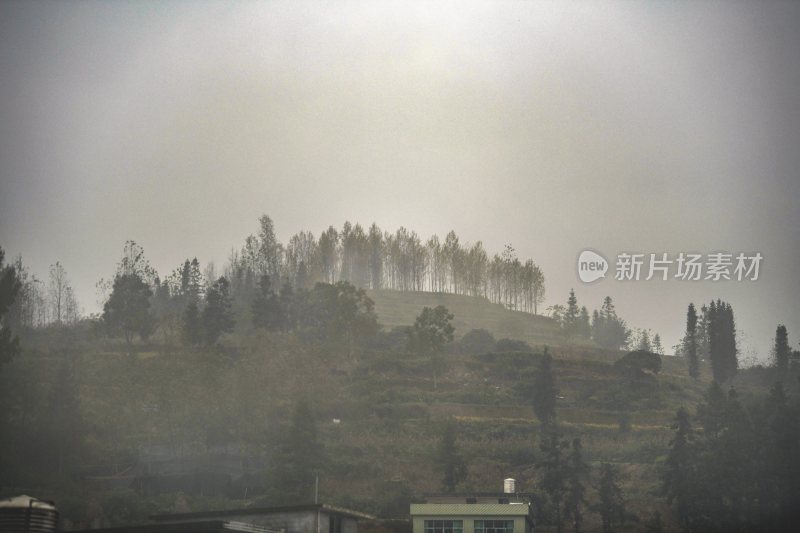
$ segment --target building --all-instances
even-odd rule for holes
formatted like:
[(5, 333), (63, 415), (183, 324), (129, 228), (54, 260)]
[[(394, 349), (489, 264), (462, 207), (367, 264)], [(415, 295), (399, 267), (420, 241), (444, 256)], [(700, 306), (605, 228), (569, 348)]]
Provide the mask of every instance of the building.
[(259, 527), (284, 531), (286, 533), (358, 533), (358, 520), (370, 520), (375, 517), (355, 511), (322, 504), (308, 504), (291, 506), (262, 508), (252, 508), (159, 515), (151, 516), (150, 519), (157, 524), (186, 523), (214, 520), (222, 520), (248, 524)]
[(531, 511), (531, 495), (513, 492), (513, 481), (510, 492), (500, 493), (433, 495), (428, 496), (425, 503), (411, 504), (410, 510), (413, 533), (531, 533), (534, 527)]
[(237, 532), (262, 533), (358, 533), (358, 520), (373, 520), (372, 516), (355, 511), (322, 504), (302, 505), (262, 508), (252, 508), (155, 515), (150, 517), (151, 522), (147, 524), (101, 529), (80, 530), (84, 533), (214, 533)]
[(137, 525), (77, 531), (71, 533), (285, 533), (284, 530), (272, 529), (234, 521), (206, 520), (191, 522), (179, 522), (163, 524), (155, 524)]

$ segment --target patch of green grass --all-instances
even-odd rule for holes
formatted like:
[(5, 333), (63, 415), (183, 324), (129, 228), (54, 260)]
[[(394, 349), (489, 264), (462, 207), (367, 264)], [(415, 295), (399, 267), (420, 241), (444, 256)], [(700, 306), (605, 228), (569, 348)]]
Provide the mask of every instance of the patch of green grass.
[(563, 338), (556, 322), (550, 318), (508, 309), (499, 304), (493, 304), (487, 298), (441, 293), (393, 291), (389, 290), (369, 290), (368, 295), (375, 303), (375, 311), (381, 323), (387, 330), (398, 326), (411, 326), (423, 307), (435, 307), (443, 304), (454, 316), (453, 323), (457, 339), (473, 329), (487, 329), (496, 339), (507, 338), (522, 340), (532, 345), (557, 345), (563, 343)]

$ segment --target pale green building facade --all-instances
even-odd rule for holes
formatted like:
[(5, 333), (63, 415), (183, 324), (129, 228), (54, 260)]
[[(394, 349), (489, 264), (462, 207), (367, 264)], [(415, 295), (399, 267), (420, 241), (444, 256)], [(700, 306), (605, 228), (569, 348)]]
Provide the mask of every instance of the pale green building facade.
[(530, 510), (530, 504), (525, 502), (499, 503), (495, 502), (455, 503), (434, 503), (412, 504), (410, 511), (413, 529), (413, 533), (531, 533), (533, 526)]

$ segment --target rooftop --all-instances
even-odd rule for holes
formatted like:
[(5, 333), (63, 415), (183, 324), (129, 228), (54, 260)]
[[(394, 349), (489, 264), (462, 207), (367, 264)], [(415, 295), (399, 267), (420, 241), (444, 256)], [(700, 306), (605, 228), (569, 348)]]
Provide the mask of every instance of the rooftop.
[[(283, 530), (271, 529), (246, 523), (233, 521), (210, 520), (206, 521), (177, 522), (173, 523), (133, 525), (119, 527), (85, 530), (81, 531), (95, 533), (212, 533), (236, 532), (241, 533), (284, 533)], [(80, 533), (76, 531), (72, 533)]]
[(530, 512), (530, 506), (525, 502), (503, 504), (497, 503), (437, 503), (411, 504), (410, 515), (439, 516), (464, 515), (472, 516), (474, 515), (489, 516), (528, 516)]
[(311, 511), (318, 511), (350, 518), (369, 520), (374, 519), (373, 516), (353, 510), (336, 507), (324, 504), (307, 504), (301, 505), (274, 507), (253, 507), (236, 509), (170, 514), (161, 514), (150, 516), (151, 520), (162, 522), (182, 521), (216, 517), (233, 516), (256, 515)]

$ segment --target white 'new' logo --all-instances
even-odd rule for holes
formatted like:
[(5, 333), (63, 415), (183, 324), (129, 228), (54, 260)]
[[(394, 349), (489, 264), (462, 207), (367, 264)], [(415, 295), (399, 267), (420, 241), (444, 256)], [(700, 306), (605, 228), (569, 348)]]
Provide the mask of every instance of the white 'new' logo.
[(609, 267), (607, 260), (599, 254), (591, 250), (583, 250), (578, 257), (578, 274), (581, 281), (585, 283), (590, 283), (605, 277)]

